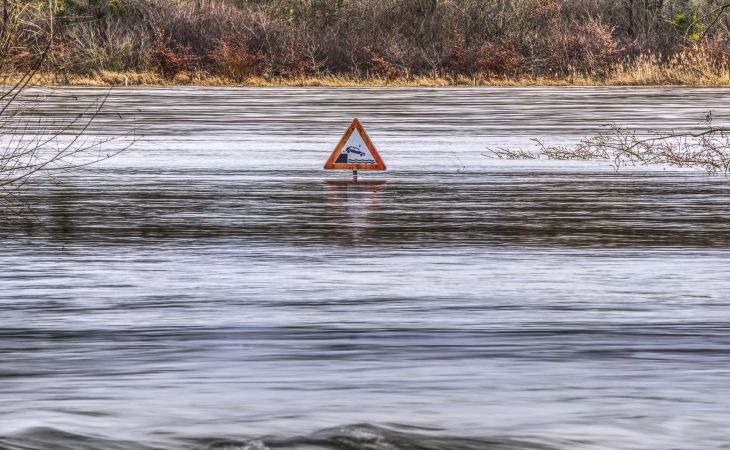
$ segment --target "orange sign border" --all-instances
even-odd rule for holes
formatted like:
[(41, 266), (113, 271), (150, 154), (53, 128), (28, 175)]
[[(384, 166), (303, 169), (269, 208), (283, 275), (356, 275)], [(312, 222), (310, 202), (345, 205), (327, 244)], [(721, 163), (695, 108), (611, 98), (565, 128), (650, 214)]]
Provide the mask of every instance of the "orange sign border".
[[(355, 118), (324, 165), (325, 170), (339, 169), (356, 170), (386, 170), (386, 166), (358, 119)], [(364, 142), (375, 160), (375, 164), (366, 164), (362, 163), (352, 164), (336, 164), (335, 161), (350, 137), (355, 130), (359, 132)]]

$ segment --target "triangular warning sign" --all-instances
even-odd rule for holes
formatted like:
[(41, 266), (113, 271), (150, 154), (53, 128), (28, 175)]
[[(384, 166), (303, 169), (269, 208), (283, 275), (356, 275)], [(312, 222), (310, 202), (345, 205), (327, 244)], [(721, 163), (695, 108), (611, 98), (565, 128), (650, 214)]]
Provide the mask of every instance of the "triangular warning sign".
[(325, 164), (324, 169), (377, 170), (386, 170), (386, 166), (358, 120), (354, 119), (352, 123)]

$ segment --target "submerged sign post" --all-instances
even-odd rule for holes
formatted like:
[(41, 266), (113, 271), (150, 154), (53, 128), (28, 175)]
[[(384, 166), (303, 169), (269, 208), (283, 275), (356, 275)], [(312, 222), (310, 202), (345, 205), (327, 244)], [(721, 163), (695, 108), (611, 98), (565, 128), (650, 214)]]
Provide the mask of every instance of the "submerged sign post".
[(357, 182), (357, 170), (386, 170), (386, 166), (376, 149), (370, 140), (358, 119), (354, 119), (324, 166), (324, 170), (341, 169), (353, 171), (353, 180)]

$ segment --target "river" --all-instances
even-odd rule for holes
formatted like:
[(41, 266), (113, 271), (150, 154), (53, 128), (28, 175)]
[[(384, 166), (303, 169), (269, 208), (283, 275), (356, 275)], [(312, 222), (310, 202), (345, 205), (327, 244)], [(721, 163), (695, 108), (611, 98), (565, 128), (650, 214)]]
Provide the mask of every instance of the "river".
[[(730, 121), (728, 89), (664, 88), (297, 89), (133, 88), (113, 90), (87, 135), (137, 137), (131, 149), (101, 164), (31, 184), (23, 194), (28, 211), (2, 214), (0, 270), (0, 450), (124, 450), (181, 449), (270, 450), (683, 449), (720, 449), (729, 447), (730, 400), (730, 179), (689, 169), (633, 167), (616, 172), (607, 163), (497, 159), (488, 148), (532, 146), (531, 137), (566, 146), (612, 122), (634, 127), (666, 129), (696, 127), (710, 109), (719, 125)], [(348, 172), (323, 172), (322, 166), (352, 118), (359, 117), (389, 168), (385, 173), (362, 172), (356, 185)], [(104, 89), (71, 88), (44, 92), (44, 107), (33, 114), (62, 120), (76, 104), (102, 97)]]

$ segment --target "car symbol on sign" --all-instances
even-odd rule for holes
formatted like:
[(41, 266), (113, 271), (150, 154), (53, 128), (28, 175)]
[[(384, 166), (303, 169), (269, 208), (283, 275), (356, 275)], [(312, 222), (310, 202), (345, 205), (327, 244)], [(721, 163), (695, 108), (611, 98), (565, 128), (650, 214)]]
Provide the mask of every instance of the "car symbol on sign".
[(353, 146), (349, 146), (344, 150), (348, 153), (354, 153), (362, 157), (363, 156), (365, 156), (365, 153), (359, 149), (360, 146), (358, 145), (357, 147)]

